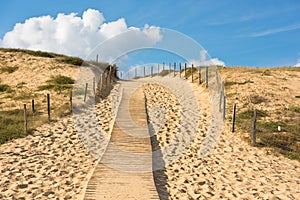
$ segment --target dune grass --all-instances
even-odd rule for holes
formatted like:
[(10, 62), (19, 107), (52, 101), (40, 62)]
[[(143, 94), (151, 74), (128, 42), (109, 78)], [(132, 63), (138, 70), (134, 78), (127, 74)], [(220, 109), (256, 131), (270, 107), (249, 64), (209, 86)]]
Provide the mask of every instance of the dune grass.
[(47, 80), (45, 85), (42, 85), (38, 87), (38, 90), (55, 90), (56, 92), (60, 92), (64, 90), (69, 90), (73, 88), (74, 80), (70, 77), (65, 76), (61, 75), (56, 75), (58, 76), (53, 76), (48, 80)]
[[(267, 121), (266, 118), (268, 115), (267, 111), (257, 110), (257, 142), (258, 146), (272, 148), (274, 151), (284, 155), (292, 159), (300, 160), (300, 125), (293, 121), (289, 121), (289, 123), (282, 121)], [(247, 132), (249, 135), (246, 140), (250, 143), (251, 141), (251, 136), (253, 124), (253, 113), (254, 113), (253, 109), (249, 109), (245, 111), (237, 114), (236, 119), (236, 123), (238, 128)], [(278, 126), (282, 129), (278, 132)], [(294, 112), (298, 111), (297, 107)]]
[(0, 68), (0, 73), (12, 73), (16, 71), (16, 69), (17, 71), (19, 67), (15, 66), (5, 66)]

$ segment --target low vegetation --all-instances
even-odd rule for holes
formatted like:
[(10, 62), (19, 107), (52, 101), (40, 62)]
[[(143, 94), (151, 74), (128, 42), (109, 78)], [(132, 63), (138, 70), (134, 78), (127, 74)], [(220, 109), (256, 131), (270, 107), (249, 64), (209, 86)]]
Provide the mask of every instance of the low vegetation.
[(60, 75), (56, 75), (58, 76), (52, 76), (51, 79), (47, 80), (45, 85), (42, 85), (37, 88), (40, 90), (55, 90), (56, 92), (60, 92), (64, 90), (71, 90), (69, 89), (73, 88), (74, 80), (71, 78), (66, 76)]
[(0, 73), (12, 73), (16, 71), (17, 69), (18, 71), (18, 67), (14, 66), (13, 67), (11, 66), (5, 66), (0, 68)]
[(0, 92), (8, 92), (8, 93), (12, 92), (12, 90), (10, 86), (6, 84), (0, 84)]
[[(259, 146), (263, 147), (267, 147), (271, 148), (280, 153), (292, 159), (296, 159), (300, 161), (300, 124), (296, 125), (296, 122), (290, 121), (289, 123), (281, 121), (267, 121), (265, 118), (269, 116), (267, 112), (262, 110), (257, 110), (257, 142)], [(251, 136), (253, 124), (253, 117), (254, 109), (249, 109), (245, 111), (237, 114), (236, 119), (236, 123), (238, 128), (245, 131), (245, 132), (250, 133), (246, 139), (250, 144), (251, 140)], [(278, 130), (278, 126), (280, 126), (280, 130)], [(298, 111), (298, 108), (295, 109)]]
[(1, 51), (6, 52), (19, 52), (34, 56), (40, 57), (53, 58), (54, 58), (61, 62), (73, 65), (80, 66), (83, 64), (83, 60), (80, 58), (75, 57), (71, 57), (59, 54), (48, 52), (36, 51), (20, 49), (2, 48), (0, 48)]

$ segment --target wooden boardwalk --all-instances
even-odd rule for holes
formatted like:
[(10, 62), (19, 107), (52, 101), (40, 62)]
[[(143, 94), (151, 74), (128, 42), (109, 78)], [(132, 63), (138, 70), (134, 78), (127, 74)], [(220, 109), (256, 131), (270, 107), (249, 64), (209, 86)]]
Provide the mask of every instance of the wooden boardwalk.
[(146, 115), (144, 94), (140, 87), (142, 83), (137, 81), (125, 81), (121, 83), (121, 88), (123, 88), (123, 95), (112, 133), (111, 140), (105, 153), (96, 168), (88, 184), (85, 196), (85, 200), (106, 199), (112, 199), (116, 200), (121, 199), (138, 199), (140, 200), (159, 199), (159, 197), (154, 182), (152, 170), (152, 151), (150, 137), (148, 132)]

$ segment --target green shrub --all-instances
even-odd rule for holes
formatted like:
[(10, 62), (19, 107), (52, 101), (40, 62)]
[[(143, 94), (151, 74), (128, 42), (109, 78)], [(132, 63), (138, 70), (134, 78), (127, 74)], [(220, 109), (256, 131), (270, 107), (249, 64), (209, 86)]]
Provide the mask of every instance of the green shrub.
[(12, 92), (12, 90), (10, 86), (6, 84), (0, 84), (0, 92)]
[(70, 57), (64, 56), (56, 59), (59, 61), (65, 63), (74, 65), (79, 66), (81, 66), (82, 65), (84, 61), (80, 58), (74, 57)]
[(58, 76), (53, 76), (47, 81), (45, 82), (47, 83), (46, 85), (42, 85), (38, 87), (38, 90), (50, 90), (54, 89), (56, 91), (60, 91), (70, 89), (72, 88), (75, 81), (71, 78), (66, 76), (60, 75), (56, 75)]
[(300, 113), (300, 107), (299, 107), (292, 105), (290, 107), (289, 105), (289, 110), (299, 113)]
[(11, 73), (12, 73), (16, 71), (19, 67), (13, 66), (15, 67), (8, 66), (4, 66), (6, 67), (1, 67), (0, 70), (1, 73), (6, 73), (4, 72)]

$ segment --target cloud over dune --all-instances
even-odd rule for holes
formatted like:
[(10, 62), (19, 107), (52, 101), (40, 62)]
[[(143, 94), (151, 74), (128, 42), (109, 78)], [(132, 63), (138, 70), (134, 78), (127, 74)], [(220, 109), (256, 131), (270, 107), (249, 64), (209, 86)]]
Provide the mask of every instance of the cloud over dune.
[(160, 34), (159, 27), (145, 25), (144, 28), (128, 27), (124, 18), (121, 18), (115, 21), (105, 22), (105, 19), (102, 13), (97, 10), (89, 9), (84, 12), (82, 16), (79, 16), (75, 13), (66, 14), (60, 13), (54, 18), (50, 16), (44, 16), (29, 18), (23, 23), (17, 23), (14, 27), (12, 31), (6, 33), (2, 40), (0, 40), (0, 47), (19, 48), (47, 51), (55, 52), (70, 55), (84, 57), (88, 56), (92, 49), (102, 42), (117, 35), (130, 30), (134, 35), (138, 35), (140, 40), (135, 40), (134, 43), (142, 43), (146, 41), (154, 44), (163, 38)]

